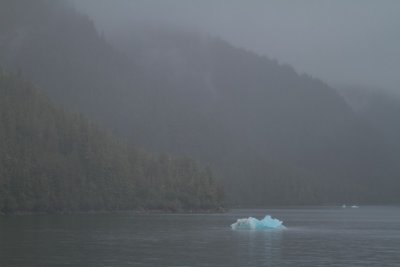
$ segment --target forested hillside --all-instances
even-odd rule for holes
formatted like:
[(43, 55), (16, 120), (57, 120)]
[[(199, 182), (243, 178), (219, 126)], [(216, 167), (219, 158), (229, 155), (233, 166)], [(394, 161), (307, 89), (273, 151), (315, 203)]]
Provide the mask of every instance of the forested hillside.
[(220, 207), (223, 196), (210, 171), (200, 167), (191, 159), (173, 159), (167, 155), (155, 156), (136, 150), (114, 140), (80, 115), (73, 115), (54, 107), (47, 98), (30, 84), (18, 77), (1, 72), (0, 79), (0, 212), (56, 212), (135, 209), (168, 209), (176, 211), (186, 209), (211, 209)]
[[(181, 152), (183, 148), (200, 158), (215, 163), (229, 179), (226, 185), (236, 198), (241, 197), (240, 203), (254, 204), (277, 203), (331, 203), (339, 201), (371, 202), (390, 201), (396, 198), (394, 191), (388, 189), (387, 184), (398, 187), (397, 179), (399, 172), (391, 152), (391, 148), (385, 141), (381, 131), (355, 113), (338, 92), (321, 81), (305, 74), (299, 75), (292, 67), (242, 49), (235, 48), (224, 41), (204, 35), (177, 30), (173, 28), (150, 25), (132, 26), (128, 32), (117, 33), (110, 39), (147, 73), (152, 73), (153, 77), (148, 90), (153, 92), (156, 100), (158, 95), (168, 94), (169, 104), (159, 105), (162, 120), (153, 119), (153, 125), (158, 123), (157, 129), (163, 129), (180, 139), (168, 139), (168, 151)], [(145, 136), (152, 136), (155, 140), (152, 144), (161, 148), (166, 142), (163, 136), (152, 135), (150, 129)], [(174, 108), (183, 106), (184, 116), (174, 115)], [(172, 121), (171, 125), (183, 125), (182, 129), (171, 127), (165, 121)], [(193, 121), (186, 120), (188, 113)], [(194, 147), (185, 144), (202, 144)], [(144, 143), (144, 139), (138, 139), (138, 143)]]
[[(131, 25), (112, 36), (104, 36), (99, 34), (90, 18), (80, 14), (64, 1), (13, 1), (9, 0), (0, 2), (1, 19), (0, 36), (0, 63), (10, 70), (19, 72), (39, 86), (59, 105), (72, 110), (81, 112), (122, 139), (152, 152), (164, 152), (193, 158), (211, 166), (222, 178), (231, 203), (254, 205), (357, 202), (370, 203), (400, 201), (396, 191), (399, 187), (399, 169), (381, 131), (355, 113), (337, 92), (318, 79), (299, 74), (290, 66), (233, 46), (218, 38), (156, 25)], [(21, 12), (21, 5), (30, 6), (28, 15)]]

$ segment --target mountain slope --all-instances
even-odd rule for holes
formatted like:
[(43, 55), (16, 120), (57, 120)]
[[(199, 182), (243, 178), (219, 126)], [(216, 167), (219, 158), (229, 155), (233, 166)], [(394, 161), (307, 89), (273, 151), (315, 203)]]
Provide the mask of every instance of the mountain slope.
[(155, 157), (128, 147), (115, 141), (81, 116), (69, 114), (55, 107), (30, 84), (13, 75), (0, 73), (0, 151), (0, 212), (23, 212), (32, 211), (53, 212), (99, 210), (114, 210), (140, 208), (178, 209), (207, 209), (221, 206), (222, 193), (215, 183), (209, 170), (201, 168), (194, 162), (188, 159), (173, 159), (168, 156)]
[[(232, 46), (221, 40), (207, 36), (166, 28), (132, 25), (120, 35), (112, 38), (112, 46), (97, 33), (92, 22), (69, 7), (38, 0), (28, 18), (16, 11), (1, 30), (0, 63), (12, 69), (20, 69), (24, 75), (42, 87), (57, 103), (85, 114), (122, 137), (153, 152), (164, 152), (193, 157), (209, 165), (223, 177), (232, 201), (237, 203), (260, 204), (326, 203), (347, 201), (368, 202), (387, 201), (389, 197), (381, 186), (382, 182), (391, 181), (399, 172), (389, 161), (390, 155), (379, 133), (357, 116), (337, 92), (320, 81), (305, 75), (299, 75), (289, 66)], [(15, 1), (3, 1), (3, 11), (8, 6), (18, 10)]]
[[(352, 196), (348, 201), (366, 201), (385, 197), (381, 193), (368, 188), (380, 189), (376, 181), (382, 172), (389, 181), (398, 172), (390, 162), (390, 154), (379, 133), (356, 114), (336, 91), (320, 81), (305, 75), (298, 75), (289, 65), (281, 65), (274, 61), (245, 50), (236, 48), (223, 41), (211, 37), (168, 28), (139, 25), (113, 37), (114, 43), (143, 69), (152, 74), (153, 86), (148, 86), (150, 91), (162, 91), (174, 107), (184, 106), (185, 115), (190, 114), (193, 123), (182, 120), (174, 124), (185, 125), (197, 131), (187, 133), (187, 129), (174, 129), (162, 122), (179, 119), (165, 108), (161, 113), (164, 117), (155, 129), (167, 127), (166, 132), (172, 132), (172, 136), (184, 136), (187, 144), (198, 144), (195, 148), (184, 146), (190, 153), (203, 160), (213, 162), (229, 175), (227, 186), (231, 186), (236, 196), (248, 191), (242, 201), (250, 202), (263, 198), (265, 203), (283, 202), (288, 203), (317, 202), (333, 202)], [(180, 140), (168, 140), (169, 150), (181, 154)], [(270, 188), (281, 196), (292, 195), (292, 200), (283, 201), (282, 197), (271, 198)], [(164, 139), (159, 140), (154, 135), (153, 144), (163, 144)], [(280, 173), (281, 184), (276, 183), (276, 173)], [(160, 80), (154, 84), (154, 76)], [(237, 186), (229, 185), (236, 180)], [(201, 133), (200, 139), (195, 133)], [(144, 142), (138, 138), (137, 143)], [(150, 131), (146, 136), (152, 136)], [(153, 123), (158, 123), (156, 118)]]

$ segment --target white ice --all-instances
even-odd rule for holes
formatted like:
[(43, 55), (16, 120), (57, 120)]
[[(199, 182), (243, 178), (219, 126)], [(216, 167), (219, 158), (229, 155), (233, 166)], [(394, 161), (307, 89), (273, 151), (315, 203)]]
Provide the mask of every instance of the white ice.
[(270, 217), (272, 216), (266, 215), (262, 220), (258, 220), (258, 219), (252, 217), (239, 219), (234, 223), (230, 227), (234, 230), (258, 230), (279, 229), (285, 229), (285, 227), (280, 220)]

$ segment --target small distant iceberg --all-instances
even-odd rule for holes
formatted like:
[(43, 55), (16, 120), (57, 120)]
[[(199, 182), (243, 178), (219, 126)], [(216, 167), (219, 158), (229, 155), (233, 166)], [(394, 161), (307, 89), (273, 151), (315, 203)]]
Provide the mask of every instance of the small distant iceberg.
[(344, 203), (342, 206), (342, 208), (348, 208), (346, 207), (355, 208), (359, 208), (359, 206), (355, 205), (350, 206), (346, 206)]
[(234, 230), (262, 230), (281, 229), (285, 229), (286, 227), (282, 224), (283, 222), (268, 215), (261, 220), (251, 217), (247, 218), (243, 218), (239, 219), (234, 223), (230, 227)]

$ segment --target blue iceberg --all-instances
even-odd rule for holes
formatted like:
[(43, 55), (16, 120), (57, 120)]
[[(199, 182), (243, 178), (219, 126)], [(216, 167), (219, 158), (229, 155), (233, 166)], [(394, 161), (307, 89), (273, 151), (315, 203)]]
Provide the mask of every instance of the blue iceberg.
[(234, 223), (230, 227), (234, 230), (262, 230), (279, 229), (283, 229), (287, 228), (281, 223), (283, 222), (279, 220), (271, 217), (272, 216), (266, 215), (262, 220), (258, 220), (258, 219), (252, 217), (239, 219)]

